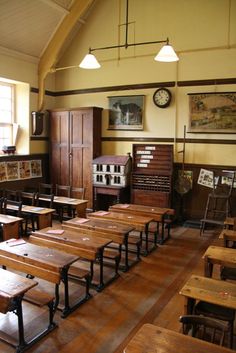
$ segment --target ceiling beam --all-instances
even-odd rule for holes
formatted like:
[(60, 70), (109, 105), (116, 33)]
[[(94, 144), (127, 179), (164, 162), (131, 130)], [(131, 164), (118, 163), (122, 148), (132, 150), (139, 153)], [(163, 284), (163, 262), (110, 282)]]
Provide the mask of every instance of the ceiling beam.
[(75, 0), (71, 8), (70, 12), (66, 15), (64, 19), (58, 28), (39, 61), (38, 72), (38, 86), (39, 90), (38, 101), (38, 111), (43, 109), (44, 102), (45, 84), (45, 80), (47, 75), (50, 71), (51, 67), (55, 66), (59, 58), (60, 52), (65, 42), (69, 35), (80, 19), (92, 4), (96, 0)]

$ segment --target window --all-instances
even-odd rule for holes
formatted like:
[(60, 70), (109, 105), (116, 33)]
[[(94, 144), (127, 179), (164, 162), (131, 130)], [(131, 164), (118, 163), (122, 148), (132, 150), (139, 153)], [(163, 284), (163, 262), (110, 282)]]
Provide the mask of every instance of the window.
[(14, 105), (15, 87), (14, 85), (5, 83), (4, 82), (0, 82), (0, 148), (5, 145), (9, 146), (14, 144), (13, 143), (13, 133), (14, 113)]

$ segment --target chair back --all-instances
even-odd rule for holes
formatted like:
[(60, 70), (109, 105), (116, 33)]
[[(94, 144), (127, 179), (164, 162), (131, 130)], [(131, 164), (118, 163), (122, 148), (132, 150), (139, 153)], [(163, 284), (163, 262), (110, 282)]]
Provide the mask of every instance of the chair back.
[(218, 344), (222, 346), (224, 344), (224, 340), (228, 331), (228, 327), (227, 323), (210, 318), (198, 315), (184, 315), (179, 318), (179, 320), (182, 324), (182, 329), (184, 334), (188, 334), (192, 336), (209, 342)]
[(12, 215), (17, 217), (21, 217), (22, 215), (22, 201), (18, 201), (10, 200), (5, 198), (4, 201), (4, 207), (3, 205), (4, 213), (7, 214)]
[(25, 205), (35, 206), (36, 204), (36, 193), (34, 192), (30, 192), (22, 191), (20, 192), (19, 193), (19, 201), (23, 201), (21, 202)]
[(13, 190), (5, 189), (4, 193), (4, 197), (8, 199), (8, 200), (12, 200), (17, 201), (19, 200), (19, 191), (17, 190)]
[(43, 183), (39, 183), (39, 185), (38, 192), (42, 194), (51, 194), (49, 195), (53, 194), (53, 184)]
[(37, 193), (36, 198), (36, 200), (35, 205), (41, 207), (49, 208), (53, 208), (54, 194), (49, 194)]
[(77, 187), (73, 187), (72, 186), (71, 191), (70, 197), (78, 199), (85, 199), (85, 196), (86, 188), (80, 187), (81, 188)]
[(232, 193), (233, 188), (235, 179), (235, 173), (233, 172), (220, 171), (218, 172), (213, 172), (213, 195), (215, 196), (222, 195), (220, 196), (230, 197)]
[(61, 196), (70, 197), (71, 193), (71, 186), (67, 185), (62, 185), (56, 184), (55, 195), (57, 196)]

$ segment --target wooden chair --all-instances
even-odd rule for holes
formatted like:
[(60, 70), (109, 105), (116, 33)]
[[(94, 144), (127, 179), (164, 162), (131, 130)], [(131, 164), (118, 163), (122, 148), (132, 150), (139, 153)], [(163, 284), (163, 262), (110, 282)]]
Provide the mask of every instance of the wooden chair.
[[(6, 214), (11, 215), (13, 216), (22, 218), (22, 201), (17, 201), (11, 200), (4, 198), (3, 203), (3, 213)], [(23, 236), (23, 225), (21, 221), (20, 226), (20, 236)]]
[[(30, 214), (22, 212), (22, 216), (24, 217), (24, 234), (27, 235), (31, 234), (32, 231), (35, 231), (35, 222), (36, 220), (33, 214), (30, 215)], [(36, 204), (36, 195), (38, 195), (34, 192), (19, 191), (19, 201), (22, 201), (22, 204), (25, 205), (35, 206)], [(31, 224), (31, 226), (28, 225)]]
[(235, 172), (224, 172), (222, 171), (217, 173), (213, 171), (213, 187), (211, 192), (209, 193), (206, 207), (203, 220), (201, 218), (200, 232), (200, 236), (204, 232), (206, 224), (219, 225), (223, 227), (224, 225), (225, 218), (231, 216), (231, 206), (230, 201), (232, 193), (235, 177)]
[[(71, 194), (71, 186), (67, 185), (62, 185), (56, 184), (55, 195), (58, 196), (64, 196), (69, 198)], [(70, 209), (68, 209), (68, 206), (64, 205), (59, 205), (59, 203), (56, 207), (56, 211), (57, 215), (59, 218), (60, 222), (62, 222), (64, 217), (65, 212), (68, 216), (70, 212)]]
[(235, 310), (223, 307), (219, 305), (213, 304), (204, 301), (200, 301), (195, 305), (194, 310), (194, 314), (196, 315), (200, 315), (217, 320), (219, 320), (227, 323), (227, 331), (229, 339), (228, 340), (228, 344), (231, 349), (233, 345), (233, 332), (234, 328)]
[(4, 193), (4, 197), (9, 200), (11, 200), (18, 201), (19, 199), (19, 191), (17, 190), (13, 190), (5, 189)]
[(53, 184), (45, 183), (39, 183), (38, 192), (41, 194), (50, 194), (50, 195), (54, 193), (53, 186)]
[(49, 194), (37, 193), (36, 196), (35, 205), (39, 207), (52, 208), (53, 208), (54, 194)]
[(196, 315), (184, 315), (179, 318), (179, 320), (182, 324), (182, 329), (184, 334), (189, 334), (194, 337), (213, 343), (218, 344), (222, 346), (224, 345), (225, 338), (228, 331), (228, 326), (223, 322), (210, 318), (202, 316)]
[[(80, 199), (84, 200), (85, 198), (85, 196), (86, 188), (80, 187), (72, 187), (71, 189), (71, 193), (70, 197), (73, 198)], [(74, 208), (73, 207), (71, 211), (72, 215), (72, 218), (75, 218), (77, 216), (76, 213), (76, 209)]]
[[(234, 268), (223, 266), (225, 267), (221, 267), (220, 274), (221, 279), (224, 280), (231, 280), (235, 281), (236, 279), (236, 268)], [(231, 239), (227, 234), (223, 234), (223, 239), (224, 247), (232, 248), (236, 248), (236, 242), (231, 240)]]

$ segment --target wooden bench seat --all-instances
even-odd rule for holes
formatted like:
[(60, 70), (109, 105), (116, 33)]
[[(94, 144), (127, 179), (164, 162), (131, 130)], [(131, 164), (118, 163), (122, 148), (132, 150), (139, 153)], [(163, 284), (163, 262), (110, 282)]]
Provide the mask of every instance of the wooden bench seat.
[(26, 292), (23, 299), (26, 301), (36, 305), (40, 307), (42, 307), (54, 301), (55, 297), (45, 292), (33, 288)]

